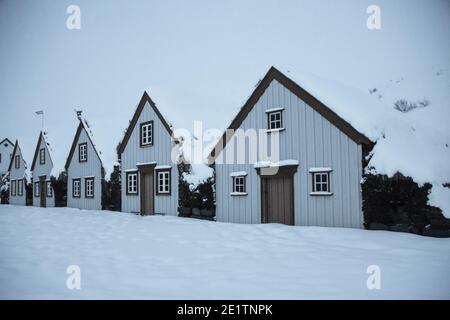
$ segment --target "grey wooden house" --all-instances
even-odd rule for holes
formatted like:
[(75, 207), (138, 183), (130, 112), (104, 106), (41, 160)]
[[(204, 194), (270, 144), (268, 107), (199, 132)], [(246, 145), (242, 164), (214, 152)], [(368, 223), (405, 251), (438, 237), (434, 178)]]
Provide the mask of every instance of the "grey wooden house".
[(67, 173), (67, 206), (75, 208), (93, 210), (102, 210), (102, 193), (103, 189), (105, 172), (100, 155), (93, 141), (92, 134), (88, 125), (81, 115), (79, 115), (79, 122), (73, 142), (65, 165), (65, 169)]
[(9, 203), (13, 205), (19, 205), (26, 206), (26, 195), (27, 173), (27, 165), (23, 157), (21, 149), (17, 140), (16, 140), (8, 168), (10, 183), (9, 193), (10, 191)]
[(0, 179), (6, 174), (7, 174), (14, 147), (14, 145), (9, 139), (5, 138), (0, 143)]
[(45, 134), (41, 130), (37, 143), (31, 167), (33, 186), (32, 184), (33, 192), (33, 206), (44, 207), (55, 207), (55, 196), (51, 180), (51, 176), (53, 168), (53, 164), (48, 143), (47, 143)]
[[(362, 228), (363, 222), (361, 188), (363, 147), (371, 142), (324, 104), (278, 70), (272, 67), (261, 81), (230, 125), (229, 129), (262, 129), (268, 137), (273, 134), (279, 134), (279, 161), (275, 163), (266, 162), (259, 158), (252, 162), (239, 163), (217, 162), (218, 156), (225, 158), (234, 146), (230, 142), (236, 135), (223, 135), (210, 156), (210, 161), (215, 162), (216, 178), (216, 217), (218, 221), (241, 223), (281, 223), (291, 225), (343, 227)], [(276, 169), (275, 174), (267, 168)]]
[(176, 215), (178, 206), (178, 173), (176, 161), (172, 161), (172, 149), (176, 145), (171, 128), (158, 109), (148, 94), (144, 92), (124, 137), (118, 149), (118, 155), (121, 165), (121, 174), (122, 188), (121, 193), (122, 211), (147, 215), (157, 214)]

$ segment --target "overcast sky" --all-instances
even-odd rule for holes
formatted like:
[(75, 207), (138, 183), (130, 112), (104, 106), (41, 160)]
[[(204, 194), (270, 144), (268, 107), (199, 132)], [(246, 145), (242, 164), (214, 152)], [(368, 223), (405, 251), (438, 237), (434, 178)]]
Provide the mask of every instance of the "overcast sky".
[[(148, 1), (118, 0), (112, 1), (0, 0), (0, 138), (19, 139), (26, 161), (30, 164), (41, 125), (40, 119), (34, 112), (42, 109), (54, 152), (54, 163), (62, 169), (78, 124), (73, 109), (81, 109), (90, 123), (109, 173), (116, 158), (115, 149), (145, 89), (171, 124), (192, 130), (193, 120), (203, 120), (205, 128), (225, 129), (270, 66), (274, 65), (283, 70), (302, 70), (350, 84), (365, 90), (390, 78), (402, 76), (413, 70), (434, 70), (450, 66), (450, 1), (440, 0), (367, 1), (363, 0), (331, 1), (224, 1)], [(81, 9), (81, 30), (66, 29), (66, 7), (76, 3)], [(366, 26), (367, 6), (377, 4), (381, 10), (381, 30), (369, 30)]]

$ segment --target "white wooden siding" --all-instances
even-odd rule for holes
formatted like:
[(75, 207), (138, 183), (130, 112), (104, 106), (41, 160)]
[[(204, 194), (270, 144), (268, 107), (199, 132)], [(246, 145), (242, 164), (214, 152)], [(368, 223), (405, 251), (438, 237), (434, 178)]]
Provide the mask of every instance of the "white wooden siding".
[[(26, 171), (26, 167), (25, 169), (26, 164), (23, 158), (21, 150), (19, 145), (18, 145), (12, 159), (13, 162), (11, 167), (10, 176), (10, 181), (24, 179), (26, 175), (25, 173)], [(18, 192), (17, 181), (16, 184), (16, 196), (12, 196), (11, 193), (11, 184), (10, 187), (10, 198), (9, 200), (10, 204), (15, 205), (20, 205), (25, 206), (26, 204), (26, 185), (27, 181), (25, 179), (24, 184), (23, 196), (17, 196)], [(16, 169), (15, 166), (14, 159), (16, 155), (20, 155), (20, 168)]]
[[(295, 225), (312, 226), (348, 227), (361, 228), (363, 221), (361, 206), (361, 147), (309, 106), (274, 79), (243, 122), (241, 127), (244, 131), (251, 128), (262, 129), (267, 128), (267, 109), (283, 107), (283, 125), (286, 130), (280, 132), (280, 160), (297, 159), (299, 163), (298, 170), (294, 177), (294, 216)], [(216, 213), (218, 221), (242, 223), (261, 223), (261, 200), (260, 179), (255, 170), (253, 164), (216, 164)], [(312, 176), (309, 169), (314, 167), (329, 167), (333, 170), (330, 174), (332, 196), (311, 196), (312, 182)], [(247, 182), (247, 196), (231, 196), (232, 180), (229, 173), (238, 171), (248, 171)], [(225, 148), (223, 157), (227, 152)]]
[[(154, 195), (155, 202), (154, 206), (156, 214), (177, 215), (178, 201), (178, 172), (177, 165), (172, 163), (171, 156), (172, 149), (175, 145), (169, 133), (151, 107), (147, 101), (122, 154), (121, 163), (122, 193), (122, 211), (133, 213), (140, 213), (140, 192), (138, 184), (139, 195), (126, 195), (126, 170), (137, 169), (136, 163), (141, 163), (156, 162), (157, 166), (170, 166), (171, 170), (171, 195)], [(153, 120), (153, 146), (140, 147), (140, 123), (146, 122)], [(154, 180), (156, 184), (156, 176)]]
[[(35, 162), (34, 169), (32, 173), (33, 182), (32, 186), (33, 192), (33, 206), (40, 207), (40, 193), (38, 197), (35, 197), (35, 182), (39, 182), (39, 176), (46, 176), (46, 180), (50, 180), (51, 174), (53, 168), (53, 164), (48, 147), (43, 136), (40, 141), (39, 147), (37, 155)], [(54, 189), (51, 197), (46, 197), (46, 207), (55, 207), (55, 200)], [(40, 164), (40, 150), (45, 148), (45, 164)]]
[(9, 143), (8, 141), (4, 141), (0, 146), (1, 159), (0, 166), (0, 177), (8, 172), (8, 167), (10, 163), (10, 155), (12, 154), (14, 147), (14, 145)]
[[(67, 206), (76, 208), (92, 210), (101, 210), (102, 208), (101, 200), (102, 190), (102, 165), (88, 136), (84, 128), (81, 131), (70, 165), (67, 171), (68, 176), (67, 191)], [(91, 177), (94, 176), (94, 198), (85, 198), (85, 177)], [(87, 150), (88, 162), (79, 162), (79, 150), (78, 145), (82, 143), (87, 143)], [(72, 187), (73, 178), (81, 178), (80, 194), (80, 198), (74, 198), (72, 195), (73, 185)]]

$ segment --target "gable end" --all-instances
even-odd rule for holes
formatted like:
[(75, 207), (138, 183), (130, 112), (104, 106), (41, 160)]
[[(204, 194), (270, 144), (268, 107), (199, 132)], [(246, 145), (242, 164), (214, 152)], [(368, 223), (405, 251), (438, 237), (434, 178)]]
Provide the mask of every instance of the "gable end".
[[(276, 80), (317, 112), (351, 139), (358, 144), (370, 144), (371, 141), (333, 111), (316, 98), (310, 94), (296, 83), (274, 67), (271, 67), (270, 69), (258, 85), (244, 105), (232, 121), (228, 129), (237, 130), (269, 86), (273, 80)], [(220, 139), (208, 157), (209, 163), (213, 163), (216, 157), (224, 148), (233, 135), (227, 137), (226, 132), (225, 132)]]
[(164, 118), (146, 91), (144, 93), (139, 103), (137, 108), (124, 137), (117, 151), (119, 157), (123, 153), (130, 138), (132, 133), (134, 130), (141, 114), (147, 102), (148, 102), (151, 107), (167, 131), (172, 138), (173, 133), (169, 125)]

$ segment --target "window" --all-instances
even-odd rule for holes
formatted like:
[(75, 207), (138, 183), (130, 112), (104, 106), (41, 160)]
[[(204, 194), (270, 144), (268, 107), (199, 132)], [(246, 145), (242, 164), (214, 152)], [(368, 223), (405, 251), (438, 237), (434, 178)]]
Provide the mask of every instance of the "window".
[(93, 198), (94, 196), (94, 178), (92, 177), (88, 178), (85, 178), (85, 197), (88, 198)]
[(157, 175), (157, 188), (156, 193), (157, 195), (162, 194), (170, 195), (171, 191), (171, 179), (170, 174), (171, 174), (170, 170), (164, 169), (166, 170), (160, 170), (156, 171)]
[(233, 176), (233, 189), (232, 193), (236, 195), (242, 194), (246, 194), (246, 177), (244, 176)]
[(14, 161), (15, 159), (15, 168), (18, 169), (20, 168), (20, 155), (16, 155)]
[(0, 152), (0, 164), (2, 161), (2, 154)]
[(16, 196), (16, 180), (11, 180), (11, 196)]
[(18, 187), (17, 186), (18, 190), (18, 196), (23, 196), (24, 190), (24, 180), (22, 179), (17, 181)]
[(126, 188), (126, 194), (129, 195), (137, 195), (138, 193), (138, 173), (136, 172), (127, 172), (126, 175), (126, 179), (127, 183)]
[(39, 191), (40, 184), (39, 182), (35, 182), (34, 185), (34, 196), (36, 197), (40, 197), (40, 189)]
[(313, 172), (313, 193), (318, 194), (330, 194), (330, 176), (329, 172)]
[(40, 163), (41, 165), (45, 164), (45, 149), (40, 149), (39, 154)]
[(87, 143), (82, 143), (80, 144), (79, 145), (79, 162), (87, 162)]
[(80, 198), (81, 180), (82, 179), (77, 178), (75, 179), (73, 179), (72, 188), (73, 186), (72, 194), (74, 198)]
[(268, 119), (268, 129), (270, 130), (283, 129), (282, 112), (282, 110), (278, 110), (278, 111), (269, 112), (267, 113)]
[(153, 145), (153, 121), (149, 121), (149, 122), (142, 123), (140, 126), (140, 133), (141, 137), (140, 142), (140, 146), (146, 146)]
[(46, 191), (47, 197), (50, 197), (50, 199), (53, 195), (52, 196), (53, 192), (51, 181), (47, 181), (46, 184)]

